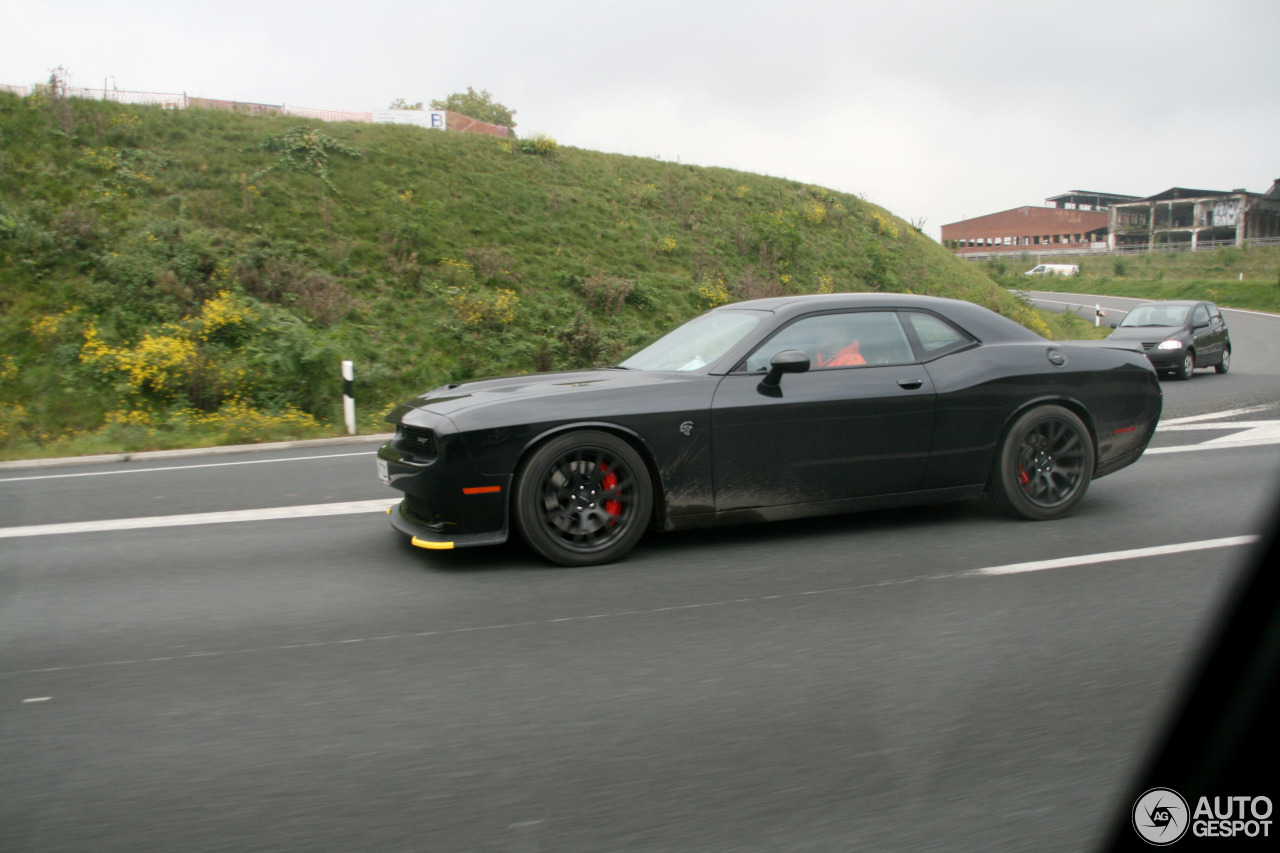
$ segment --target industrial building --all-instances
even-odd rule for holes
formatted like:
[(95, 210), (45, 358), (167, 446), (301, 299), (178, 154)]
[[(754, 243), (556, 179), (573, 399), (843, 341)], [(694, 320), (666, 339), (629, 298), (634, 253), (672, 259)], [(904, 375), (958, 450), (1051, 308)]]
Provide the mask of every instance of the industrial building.
[(1124, 195), (1091, 191), (1072, 190), (1067, 193), (1050, 197), (1045, 200), (1047, 207), (1066, 209), (1075, 209), (1105, 211), (1117, 204), (1140, 200), (1139, 196)]
[(942, 225), (941, 243), (961, 255), (988, 256), (1001, 253), (1074, 254), (1096, 251), (1141, 251), (1153, 249), (1192, 249), (1244, 244), (1248, 240), (1280, 240), (1280, 179), (1265, 193), (1251, 193), (1243, 189), (1228, 191), (1202, 190), (1175, 187), (1150, 197), (1076, 190), (1045, 199), (1046, 207), (1025, 206)]
[(1146, 198), (1114, 205), (1110, 210), (1108, 245), (1110, 249), (1195, 249), (1224, 245), (1242, 246), (1248, 239), (1280, 238), (1280, 178), (1265, 194), (1251, 193), (1243, 189), (1228, 191), (1200, 190), (1176, 187)]

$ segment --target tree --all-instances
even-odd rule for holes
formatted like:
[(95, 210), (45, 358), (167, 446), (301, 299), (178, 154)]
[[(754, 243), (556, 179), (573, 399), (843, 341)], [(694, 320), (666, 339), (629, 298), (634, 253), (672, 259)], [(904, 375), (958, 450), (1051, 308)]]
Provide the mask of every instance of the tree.
[(443, 100), (431, 100), (432, 110), (445, 110), (461, 114), (470, 118), (515, 129), (514, 119), (515, 111), (493, 100), (489, 91), (483, 90), (477, 93), (472, 87), (468, 87), (466, 93), (453, 93)]
[(402, 98), (397, 98), (388, 107), (389, 110), (423, 110), (423, 102), (420, 101), (413, 104), (409, 104)]

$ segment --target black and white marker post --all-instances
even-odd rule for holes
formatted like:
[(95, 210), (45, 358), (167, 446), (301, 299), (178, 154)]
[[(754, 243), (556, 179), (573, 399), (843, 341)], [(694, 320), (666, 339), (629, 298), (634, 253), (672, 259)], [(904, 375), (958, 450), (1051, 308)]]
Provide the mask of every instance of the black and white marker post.
[(348, 434), (355, 435), (357, 431), (356, 426), (354, 392), (353, 362), (345, 359), (342, 363), (343, 391), (343, 404), (344, 416)]

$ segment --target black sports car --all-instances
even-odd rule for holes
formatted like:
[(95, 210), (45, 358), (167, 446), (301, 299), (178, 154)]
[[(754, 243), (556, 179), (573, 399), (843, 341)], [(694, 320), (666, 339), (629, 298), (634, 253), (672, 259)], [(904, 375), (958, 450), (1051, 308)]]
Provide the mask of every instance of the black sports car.
[(999, 315), (968, 302), (900, 294), (838, 294), (762, 299), (719, 307), (686, 323), (612, 368), (453, 383), (406, 402), (388, 414), (397, 436), (378, 450), (379, 475), (406, 496), (391, 512), (392, 523), (422, 548), (444, 549), (504, 542), (513, 524), (534, 550), (562, 565), (591, 565), (619, 559), (649, 527), (666, 530), (725, 523), (778, 519), (973, 498), (988, 490), (1009, 513), (1031, 519), (1059, 518), (1083, 497), (1091, 480), (1135, 462), (1146, 448), (1161, 410), (1161, 391), (1153, 368), (1134, 343), (1053, 343)]

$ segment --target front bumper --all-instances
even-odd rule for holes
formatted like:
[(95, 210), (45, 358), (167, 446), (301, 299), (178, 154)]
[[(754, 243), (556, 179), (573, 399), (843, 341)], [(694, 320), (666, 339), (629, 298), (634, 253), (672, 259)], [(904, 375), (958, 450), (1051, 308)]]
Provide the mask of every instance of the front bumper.
[(453, 436), (442, 438), (438, 455), (428, 459), (414, 454), (399, 437), (378, 449), (377, 458), (380, 474), (385, 473), (389, 485), (405, 493), (405, 498), (389, 513), (392, 527), (413, 537), (413, 545), (431, 549), (446, 549), (503, 543), (508, 537), (507, 502), (511, 476), (482, 475), (475, 468), (464, 446)]
[(1161, 350), (1154, 346), (1147, 348), (1144, 344), (1144, 353), (1153, 366), (1160, 371), (1180, 369), (1186, 350), (1185, 348), (1169, 349)]
[(509, 534), (505, 524), (498, 530), (488, 532), (471, 534), (460, 534), (447, 531), (437, 531), (431, 526), (423, 524), (406, 506), (406, 500), (388, 510), (392, 527), (411, 536), (411, 544), (417, 547), (432, 550), (450, 550), (456, 548), (501, 544), (507, 540)]

